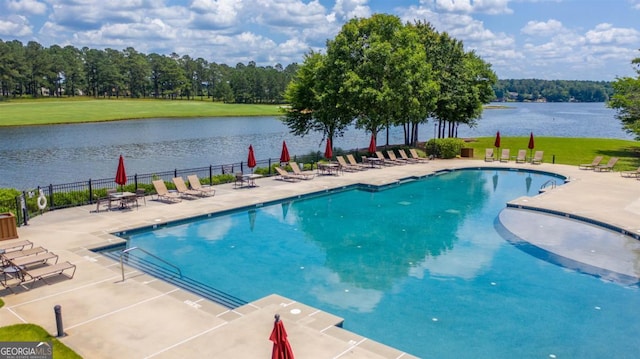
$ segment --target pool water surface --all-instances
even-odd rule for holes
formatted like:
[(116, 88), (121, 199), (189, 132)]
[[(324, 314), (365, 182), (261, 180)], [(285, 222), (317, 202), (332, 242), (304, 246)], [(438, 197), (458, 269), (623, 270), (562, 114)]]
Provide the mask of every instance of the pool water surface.
[(140, 247), (179, 266), (183, 274), (247, 301), (251, 301), (275, 293), (345, 318), (344, 328), (420, 357), (455, 358), (634, 358), (640, 345), (640, 311), (636, 309), (640, 299), (638, 287), (611, 282), (550, 263), (519, 249), (501, 237), (495, 228), (496, 221), (506, 202), (524, 195), (535, 195), (540, 187), (550, 179), (562, 184), (562, 179), (543, 173), (501, 170), (459, 170), (377, 190), (354, 189), (267, 205), (150, 231), (134, 232), (127, 237), (129, 247)]

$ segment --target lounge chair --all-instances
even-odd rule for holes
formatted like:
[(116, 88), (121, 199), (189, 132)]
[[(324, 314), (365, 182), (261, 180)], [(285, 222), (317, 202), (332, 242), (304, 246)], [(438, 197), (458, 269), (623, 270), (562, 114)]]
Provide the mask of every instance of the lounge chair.
[(613, 169), (618, 160), (618, 158), (617, 157), (613, 157), (609, 159), (609, 161), (604, 165), (599, 165), (594, 167), (594, 171), (605, 172), (614, 170)]
[(342, 171), (354, 172), (360, 170), (360, 168), (356, 166), (353, 166), (347, 163), (344, 157), (340, 156), (336, 156), (336, 159)]
[(290, 162), (289, 164), (292, 169), (293, 173), (298, 176), (302, 179), (307, 180), (313, 179), (316, 175), (312, 173), (308, 173), (301, 171), (301, 170), (296, 162)]
[(395, 152), (392, 150), (387, 150), (387, 155), (390, 160), (396, 163), (400, 164), (404, 164), (408, 163), (408, 161), (404, 159), (400, 159), (396, 157)]
[(586, 164), (580, 164), (579, 167), (581, 169), (589, 170), (593, 170), (596, 166), (600, 165), (601, 162), (603, 158), (603, 156), (597, 156), (593, 159), (592, 163)]
[(541, 164), (543, 160), (543, 151), (536, 151), (534, 154), (534, 155), (531, 162), (533, 164)]
[(387, 165), (387, 166), (391, 165), (395, 165), (399, 164), (396, 160), (395, 162), (385, 157), (384, 156), (381, 151), (376, 151), (375, 153), (378, 160), (380, 160), (383, 165)]
[(510, 150), (508, 149), (502, 149), (501, 155), (500, 158), (500, 162), (508, 162), (510, 158)]
[(180, 194), (176, 192), (169, 192), (163, 180), (153, 180), (152, 183), (156, 192), (157, 199), (166, 201), (171, 202), (180, 202), (182, 199)]
[(280, 180), (293, 182), (301, 180), (300, 176), (288, 172), (284, 169), (280, 167), (274, 167), (276, 171), (278, 174), (277, 179), (281, 179)]
[(202, 193), (188, 188), (182, 177), (174, 177), (172, 180), (175, 186), (177, 191), (180, 195), (193, 198), (193, 197), (197, 197), (202, 196)]
[(406, 161), (408, 163), (418, 163), (419, 161), (419, 160), (408, 156), (404, 149), (398, 149), (398, 152), (402, 160)]
[(27, 240), (22, 240), (10, 243), (6, 243), (0, 244), (0, 254), (2, 254), (6, 252), (17, 251), (26, 249), (31, 248), (33, 247), (33, 243), (31, 241)]
[(38, 280), (43, 280), (47, 284), (46, 278), (51, 276), (64, 274), (63, 273), (68, 270), (73, 270), (70, 276), (66, 276), (70, 279), (72, 279), (75, 273), (76, 269), (76, 265), (73, 264), (67, 261), (68, 262), (59, 263), (52, 265), (48, 265), (29, 270), (30, 269), (21, 269), (21, 273), (23, 281), (32, 282), (32, 288)]
[(487, 162), (491, 162), (494, 161), (494, 150), (491, 148), (486, 148), (485, 151), (485, 156), (484, 160)]
[(35, 255), (41, 253), (48, 252), (48, 250), (40, 246), (38, 247), (33, 247), (33, 248), (16, 251), (8, 252), (0, 255), (2, 259), (2, 263), (6, 265), (11, 261), (18, 258)]
[(409, 151), (411, 155), (412, 158), (416, 159), (420, 162), (427, 162), (430, 160), (427, 158), (420, 157), (416, 150), (417, 149), (411, 148)]
[(519, 150), (517, 155), (516, 158), (516, 163), (525, 163), (526, 161), (526, 150), (520, 149), (522, 150)]
[(41, 264), (45, 264), (50, 260), (55, 259), (54, 264), (58, 262), (58, 256), (52, 252), (44, 252), (44, 253), (17, 258), (10, 261), (10, 264), (17, 267), (25, 267), (30, 265)]
[(192, 190), (199, 191), (202, 195), (207, 196), (214, 196), (216, 192), (216, 190), (211, 186), (203, 186), (201, 183), (199, 178), (194, 174), (195, 175), (191, 175), (187, 176), (189, 183), (190, 186)]
[(634, 177), (640, 179), (640, 168), (639, 166), (636, 170), (628, 171), (621, 171), (620, 173), (622, 177)]
[(347, 154), (346, 156), (348, 161), (351, 166), (357, 167), (361, 170), (365, 170), (371, 167), (362, 163), (358, 163), (355, 158), (352, 154)]

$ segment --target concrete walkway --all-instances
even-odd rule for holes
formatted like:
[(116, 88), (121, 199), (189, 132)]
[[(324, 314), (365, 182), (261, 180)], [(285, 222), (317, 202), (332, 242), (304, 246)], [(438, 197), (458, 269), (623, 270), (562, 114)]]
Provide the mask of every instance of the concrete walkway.
[[(297, 358), (409, 358), (413, 356), (339, 328), (342, 319), (275, 294), (234, 310), (228, 309), (130, 268), (126, 268), (126, 280), (123, 282), (119, 264), (94, 253), (89, 249), (122, 241), (111, 233), (244, 206), (360, 183), (375, 185), (389, 184), (410, 176), (423, 176), (439, 170), (473, 167), (504, 167), (529, 168), (557, 173), (569, 178), (571, 182), (540, 195), (515, 199), (512, 203), (573, 214), (603, 222), (635, 234), (640, 234), (640, 181), (622, 177), (617, 173), (596, 173), (571, 166), (546, 164), (538, 165), (490, 162), (462, 159), (405, 165), (332, 176), (318, 176), (312, 180), (291, 183), (265, 177), (255, 181), (259, 187), (234, 189), (232, 184), (216, 186), (216, 197), (166, 204), (147, 198), (147, 205), (138, 209), (95, 213), (95, 206), (85, 206), (50, 212), (32, 219), (28, 226), (19, 228), (20, 240), (27, 239), (59, 255), (61, 261), (69, 260), (78, 266), (75, 277), (70, 280), (63, 276), (48, 280), (49, 284), (38, 282), (31, 291), (16, 286), (14, 294), (5, 289), (0, 292), (6, 305), (0, 311), (0, 326), (17, 323), (35, 323), (56, 335), (53, 307), (61, 304), (66, 335), (62, 341), (85, 358), (170, 358), (185, 357), (248, 358), (269, 357), (272, 343), (268, 340), (275, 313), (281, 314)], [(635, 267), (640, 268), (640, 259)]]

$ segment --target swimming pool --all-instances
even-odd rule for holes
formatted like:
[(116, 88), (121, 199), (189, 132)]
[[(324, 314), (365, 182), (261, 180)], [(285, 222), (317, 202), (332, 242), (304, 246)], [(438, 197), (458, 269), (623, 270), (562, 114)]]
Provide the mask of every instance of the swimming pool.
[(386, 188), (382, 191), (355, 189), (268, 205), (150, 231), (138, 231), (128, 234), (128, 246), (137, 246), (178, 264), (183, 274), (250, 302), (274, 292), (345, 318), (344, 328), (421, 357), (458, 358), (483, 358), (540, 357), (574, 358), (631, 357), (639, 347), (640, 313), (636, 309), (640, 296), (637, 286), (625, 286), (566, 269), (533, 256), (504, 240), (495, 229), (495, 221), (507, 201), (526, 194), (533, 194), (549, 179), (560, 180), (547, 174), (499, 170), (460, 170)]

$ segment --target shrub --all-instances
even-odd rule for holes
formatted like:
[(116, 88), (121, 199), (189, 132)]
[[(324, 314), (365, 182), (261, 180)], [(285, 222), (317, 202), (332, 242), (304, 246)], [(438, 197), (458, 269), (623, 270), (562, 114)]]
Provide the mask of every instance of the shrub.
[(454, 158), (460, 154), (461, 150), (464, 146), (465, 142), (461, 139), (455, 138), (443, 138), (441, 139), (431, 139), (426, 143), (425, 148), (427, 155), (432, 156), (439, 158), (447, 159)]

